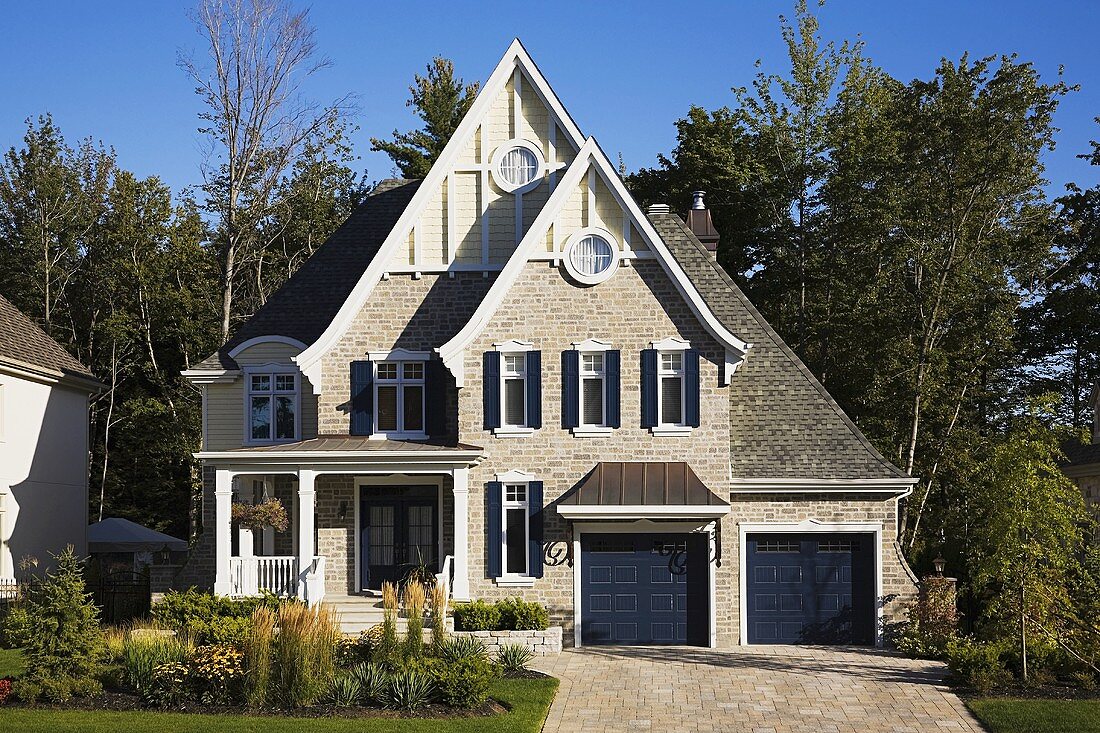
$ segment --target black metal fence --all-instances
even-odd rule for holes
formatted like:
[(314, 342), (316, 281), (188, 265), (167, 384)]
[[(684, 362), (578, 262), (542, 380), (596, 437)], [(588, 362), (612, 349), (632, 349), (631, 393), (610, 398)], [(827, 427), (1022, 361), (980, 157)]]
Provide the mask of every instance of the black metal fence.
[(147, 572), (124, 571), (115, 571), (96, 576), (88, 579), (86, 588), (92, 595), (93, 602), (100, 608), (100, 619), (103, 623), (116, 624), (147, 616), (150, 610), (150, 591), (149, 576)]

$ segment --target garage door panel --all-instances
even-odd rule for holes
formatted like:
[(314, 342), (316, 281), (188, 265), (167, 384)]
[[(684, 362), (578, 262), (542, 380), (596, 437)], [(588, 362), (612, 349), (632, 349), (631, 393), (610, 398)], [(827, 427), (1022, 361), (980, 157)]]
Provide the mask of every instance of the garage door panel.
[(634, 584), (638, 582), (637, 573), (637, 568), (634, 566), (623, 566), (617, 565), (614, 569), (614, 582), (619, 585), (624, 584)]
[(611, 583), (612, 577), (612, 570), (610, 566), (592, 566), (589, 570), (589, 582), (593, 584), (607, 584)]
[(638, 610), (638, 596), (634, 594), (615, 594), (615, 606), (614, 610), (617, 612), (634, 612)]
[(777, 580), (777, 570), (776, 566), (770, 565), (765, 566), (759, 566), (754, 569), (755, 583), (775, 583)]

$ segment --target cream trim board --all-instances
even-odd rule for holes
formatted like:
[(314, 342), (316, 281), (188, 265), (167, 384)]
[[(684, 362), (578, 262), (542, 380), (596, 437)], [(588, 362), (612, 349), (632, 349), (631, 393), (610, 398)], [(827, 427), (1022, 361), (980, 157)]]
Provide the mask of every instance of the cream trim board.
[(739, 559), (738, 566), (739, 600), (739, 643), (743, 646), (747, 645), (747, 616), (748, 612), (746, 563), (747, 557), (747, 535), (751, 533), (790, 533), (795, 534), (818, 533), (865, 533), (874, 535), (875, 553), (875, 592), (874, 596), (875, 610), (875, 647), (883, 646), (882, 628), (883, 610), (882, 598), (883, 593), (882, 570), (883, 572), (882, 524), (877, 522), (824, 523), (813, 519), (808, 519), (797, 523), (739, 523)]
[(613, 343), (599, 339), (590, 338), (583, 341), (570, 343), (574, 350), (587, 353), (591, 353), (607, 351), (612, 349)]
[(629, 505), (599, 506), (595, 505), (559, 505), (557, 509), (559, 514), (568, 519), (581, 519), (585, 520), (602, 519), (654, 519), (677, 518), (715, 518), (725, 516), (732, 508), (728, 505), (669, 506)]
[(673, 336), (650, 342), (650, 347), (655, 350), (668, 352), (675, 351), (684, 351), (692, 348), (691, 344), (689, 341)]
[[(408, 233), (429, 204), (481, 125), (486, 115), (516, 69), (520, 69), (564, 132), (575, 150), (581, 148), (585, 139), (519, 40), (515, 38), (488, 79), (437, 160), (405, 208), (387, 237), (332, 321), (319, 338), (294, 359), (312, 383), (316, 394), (321, 393), (323, 357), (347, 331), (400, 246), (408, 241)], [(485, 211), (484, 200), (489, 174), (487, 169), (482, 172), (482, 210)], [(488, 229), (482, 228), (483, 239)]]
[(203, 385), (221, 383), (231, 383), (235, 381), (240, 377), (242, 372), (239, 369), (235, 370), (202, 370), (190, 369), (181, 372), (181, 376), (189, 380), (192, 384)]
[(431, 359), (433, 353), (426, 351), (412, 351), (402, 348), (398, 348), (387, 351), (371, 351), (367, 353), (368, 359), (373, 362), (384, 361), (421, 361), (425, 362)]
[(307, 348), (306, 344), (296, 339), (289, 337), (277, 335), (266, 335), (252, 338), (240, 343), (228, 352), (229, 358), (235, 358), (238, 354), (256, 345), (269, 343), (284, 344), (303, 350)]
[(497, 342), (493, 344), (496, 351), (504, 353), (521, 353), (535, 350), (533, 342), (515, 339), (511, 339), (503, 342)]
[(574, 647), (582, 648), (582, 608), (583, 596), (582, 587), (583, 559), (581, 547), (583, 534), (625, 533), (630, 534), (688, 534), (707, 531), (709, 537), (708, 564), (709, 602), (709, 623), (708, 638), (709, 648), (717, 647), (717, 636), (716, 565), (711, 560), (717, 551), (716, 540), (716, 524), (713, 520), (669, 522), (657, 522), (645, 519), (632, 522), (591, 522), (579, 521), (573, 524), (573, 596), (574, 618)]
[(917, 478), (902, 477), (898, 478), (868, 479), (814, 479), (792, 478), (730, 478), (731, 494), (783, 493), (863, 493), (886, 494), (900, 498), (910, 495), (918, 482)]
[(495, 480), (502, 483), (528, 483), (537, 479), (535, 474), (516, 469), (509, 470), (509, 471), (495, 474)]

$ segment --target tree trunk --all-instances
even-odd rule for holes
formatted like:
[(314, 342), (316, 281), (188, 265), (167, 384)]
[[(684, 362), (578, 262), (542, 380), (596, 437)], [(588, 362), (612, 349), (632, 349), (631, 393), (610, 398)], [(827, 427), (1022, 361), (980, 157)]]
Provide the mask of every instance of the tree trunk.
[(1021, 579), (1020, 592), (1020, 601), (1021, 605), (1020, 624), (1021, 651), (1022, 667), (1022, 680), (1026, 683), (1028, 679), (1028, 671), (1026, 627), (1025, 584)]

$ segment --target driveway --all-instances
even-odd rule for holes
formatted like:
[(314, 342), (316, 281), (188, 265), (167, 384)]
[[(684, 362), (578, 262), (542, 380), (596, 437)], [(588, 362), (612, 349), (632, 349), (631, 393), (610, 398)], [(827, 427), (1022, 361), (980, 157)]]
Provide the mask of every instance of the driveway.
[(561, 679), (561, 686), (549, 714), (543, 733), (561, 733), (653, 730), (668, 733), (687, 731), (743, 731), (747, 733), (911, 733), (983, 730), (956, 696), (941, 681), (946, 669), (941, 663), (914, 660), (874, 649), (752, 646), (727, 651), (684, 647), (588, 647), (541, 660), (531, 666)]

